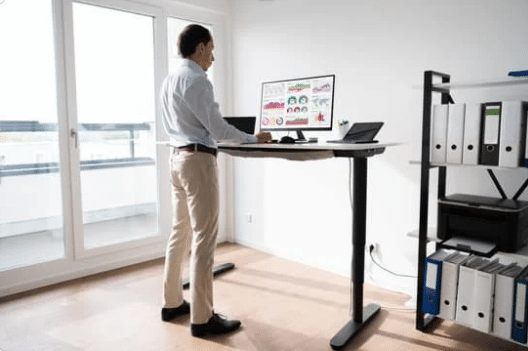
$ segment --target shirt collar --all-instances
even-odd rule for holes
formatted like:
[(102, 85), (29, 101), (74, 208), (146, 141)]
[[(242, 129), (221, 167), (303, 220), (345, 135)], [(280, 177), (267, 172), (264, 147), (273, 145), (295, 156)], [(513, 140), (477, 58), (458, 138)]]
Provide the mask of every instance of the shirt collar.
[(183, 63), (182, 66), (185, 66), (190, 68), (197, 73), (204, 75), (206, 75), (205, 71), (196, 63), (193, 61), (189, 59), (183, 59)]

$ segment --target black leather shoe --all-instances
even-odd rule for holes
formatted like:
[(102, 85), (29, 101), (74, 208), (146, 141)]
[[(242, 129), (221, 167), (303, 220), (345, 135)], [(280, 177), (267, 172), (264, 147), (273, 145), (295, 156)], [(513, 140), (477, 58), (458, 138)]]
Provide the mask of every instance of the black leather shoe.
[(185, 315), (190, 313), (190, 305), (188, 302), (184, 300), (182, 304), (179, 307), (175, 308), (162, 308), (161, 313), (162, 322), (163, 321), (169, 321), (179, 316)]
[(207, 323), (201, 324), (191, 324), (191, 334), (195, 337), (199, 337), (208, 334), (222, 334), (231, 332), (237, 330), (241, 326), (241, 322), (238, 320), (227, 320), (226, 318), (215, 313), (213, 315)]

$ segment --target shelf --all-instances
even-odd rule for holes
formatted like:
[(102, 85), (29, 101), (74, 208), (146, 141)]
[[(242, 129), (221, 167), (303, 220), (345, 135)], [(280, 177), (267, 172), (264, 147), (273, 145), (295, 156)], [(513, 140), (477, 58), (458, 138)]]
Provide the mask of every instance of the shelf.
[(433, 84), (433, 88), (450, 89), (458, 89), (481, 88), (492, 87), (505, 86), (524, 85), (528, 85), (528, 78), (513, 78), (510, 77), (493, 80), (480, 81), (464, 82), (459, 82), (443, 83)]
[(510, 253), (500, 252), (500, 251), (495, 255), (500, 258), (506, 259), (507, 263), (516, 261), (523, 262), (528, 264), (528, 245), (526, 245), (518, 251), (514, 253)]
[[(438, 83), (431, 85), (435, 89), (447, 89), (451, 90), (460, 89), (481, 88), (494, 87), (509, 86), (524, 85), (528, 85), (528, 78), (516, 78), (509, 77), (505, 78), (502, 78), (491, 80), (472, 81), (462, 82)], [(423, 85), (413, 85), (413, 89), (423, 89)]]
[[(494, 257), (498, 257), (506, 260), (506, 263), (509, 263), (517, 261), (524, 262), (528, 265), (528, 245), (526, 245), (515, 253), (497, 252)], [(427, 231), (427, 242), (434, 242), (439, 243), (444, 240), (437, 237), (437, 228), (430, 226)], [(419, 234), (419, 230), (417, 229), (407, 233), (407, 236), (418, 239)]]
[[(430, 167), (446, 167), (467, 168), (482, 168), (486, 169), (505, 170), (515, 170), (528, 169), (528, 167), (504, 167), (485, 165), (480, 165), (458, 164), (438, 164), (430, 163)], [(412, 165), (421, 165), (421, 161), (412, 160), (408, 162)]]
[[(428, 227), (427, 234), (427, 241), (430, 242), (441, 242), (442, 240), (438, 238), (437, 237), (437, 228), (435, 227)], [(419, 228), (408, 233), (407, 232), (407, 236), (418, 239), (419, 237)]]

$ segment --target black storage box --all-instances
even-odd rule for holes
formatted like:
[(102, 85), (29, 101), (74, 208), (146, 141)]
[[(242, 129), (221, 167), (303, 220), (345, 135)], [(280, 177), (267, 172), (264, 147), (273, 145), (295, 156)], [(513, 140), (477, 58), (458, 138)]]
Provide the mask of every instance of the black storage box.
[(506, 252), (515, 252), (528, 243), (528, 202), (470, 195), (454, 194), (438, 200), (438, 238), (444, 240), (459, 237), (485, 241), (496, 244), (499, 251)]

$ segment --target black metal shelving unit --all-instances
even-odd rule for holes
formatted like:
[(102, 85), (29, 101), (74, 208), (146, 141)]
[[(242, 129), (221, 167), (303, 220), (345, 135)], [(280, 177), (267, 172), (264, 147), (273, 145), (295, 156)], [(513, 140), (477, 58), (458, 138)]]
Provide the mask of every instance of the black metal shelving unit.
[[(442, 104), (455, 103), (450, 95), (451, 89), (462, 88), (471, 88), (505, 86), (520, 85), (528, 85), (528, 79), (503, 79), (496, 81), (450, 84), (450, 75), (443, 73), (432, 71), (424, 71), (423, 94), (422, 146), (421, 161), (421, 180), (419, 222), (418, 237), (419, 241), (418, 248), (418, 270), (417, 293), (416, 324), (416, 329), (424, 331), (437, 317), (422, 312), (424, 277), (426, 253), (428, 239), (427, 235), (428, 227), (430, 184), (430, 172), (432, 168), (438, 168), (437, 199), (445, 198), (446, 194), (446, 179), (447, 165), (432, 165), (430, 161), (431, 121), (433, 98), (436, 94), (440, 94)], [(484, 166), (500, 195), (503, 199), (507, 198), (492, 169)], [(528, 186), (528, 178), (515, 194), (512, 198), (516, 201)], [(432, 82), (435, 78), (437, 80), (441, 79), (441, 84)], [(436, 249), (440, 248), (441, 244), (437, 242)]]

